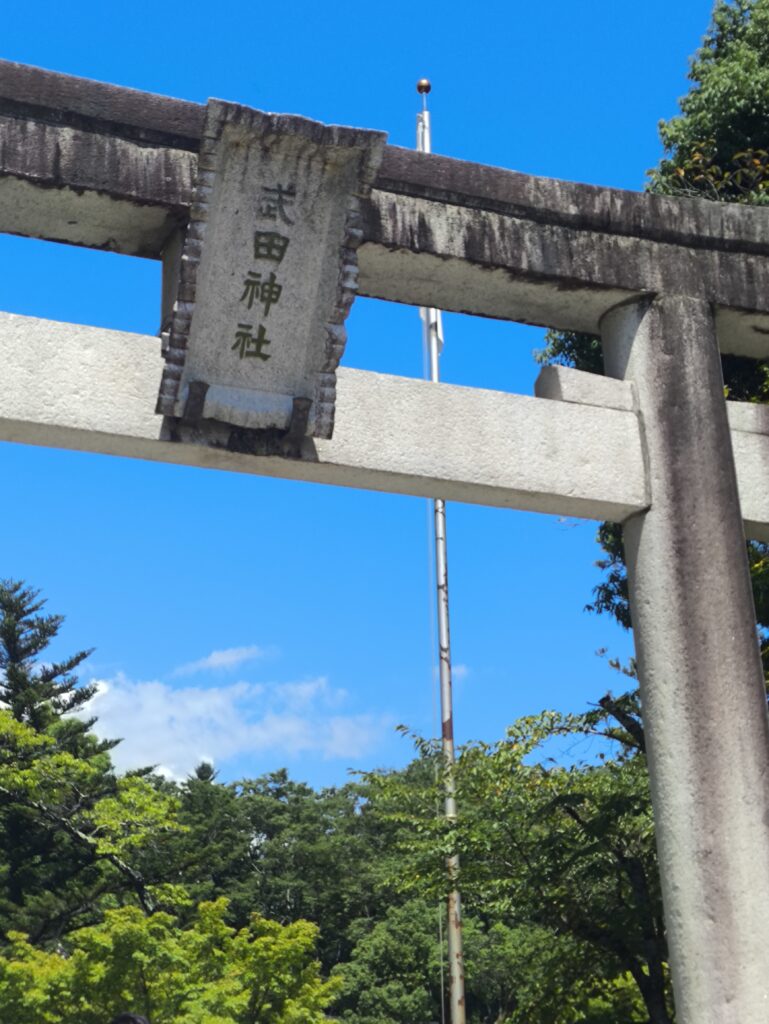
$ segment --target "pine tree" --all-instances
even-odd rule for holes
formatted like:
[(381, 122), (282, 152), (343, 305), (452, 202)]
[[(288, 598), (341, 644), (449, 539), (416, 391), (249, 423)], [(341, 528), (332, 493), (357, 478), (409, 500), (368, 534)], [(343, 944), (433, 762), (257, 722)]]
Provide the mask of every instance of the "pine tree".
[(46, 602), (40, 598), (40, 592), (25, 586), (22, 581), (2, 580), (0, 584), (0, 703), (8, 709), (15, 719), (34, 728), (36, 732), (53, 734), (62, 748), (80, 757), (90, 757), (108, 750), (116, 745), (116, 741), (97, 741), (90, 731), (96, 720), (70, 716), (84, 708), (95, 692), (96, 685), (80, 685), (73, 671), (91, 654), (92, 650), (82, 650), (59, 662), (46, 662), (38, 659), (56, 637), (64, 620), (63, 616), (40, 614)]
[[(86, 649), (57, 662), (46, 662), (42, 656), (61, 628), (63, 616), (41, 614), (45, 603), (37, 591), (14, 579), (0, 581), (0, 706), (17, 721), (54, 741), (57, 751), (89, 763), (88, 784), (74, 797), (67, 798), (59, 809), (64, 818), (73, 799), (86, 808), (115, 790), (115, 780), (108, 752), (117, 742), (99, 740), (91, 731), (95, 719), (78, 716), (95, 692), (94, 685), (80, 685), (73, 671), (92, 653)], [(0, 801), (0, 935), (16, 928), (29, 933), (35, 942), (55, 939), (75, 920), (92, 920), (91, 891), (100, 884), (101, 872), (91, 852), (22, 802), (6, 795)]]

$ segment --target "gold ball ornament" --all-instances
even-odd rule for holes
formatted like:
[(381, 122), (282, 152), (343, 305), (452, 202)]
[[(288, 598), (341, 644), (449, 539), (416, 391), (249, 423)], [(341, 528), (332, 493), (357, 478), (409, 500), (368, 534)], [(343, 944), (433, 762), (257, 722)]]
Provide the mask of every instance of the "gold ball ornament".
[(430, 81), (426, 78), (421, 78), (417, 83), (416, 87), (419, 94), (429, 94), (431, 90), (431, 85)]

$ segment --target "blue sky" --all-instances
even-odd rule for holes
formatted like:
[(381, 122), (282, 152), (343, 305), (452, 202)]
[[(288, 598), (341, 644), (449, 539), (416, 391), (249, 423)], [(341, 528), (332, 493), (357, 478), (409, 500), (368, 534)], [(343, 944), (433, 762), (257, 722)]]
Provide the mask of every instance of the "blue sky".
[[(101, 681), (94, 709), (105, 735), (125, 737), (115, 756), (121, 767), (155, 762), (181, 777), (203, 757), (213, 759), (225, 779), (283, 767), (317, 785), (342, 783), (349, 769), (403, 764), (412, 751), (393, 729), (400, 721), (427, 735), (434, 724), (426, 502), (417, 499), (2, 444), (0, 468), (5, 485), (0, 575), (28, 580), (67, 618), (54, 654), (94, 646), (82, 679)], [(643, 5), (604, 0), (489, 3), (271, 4), (133, 3), (130, 7), (79, 0), (73, 6), (41, 0), (32, 7), (6, 5), (0, 58), (201, 102), (212, 95), (266, 109), (388, 131), (392, 144), (413, 146), (417, 78), (430, 76), (434, 152), (554, 177), (638, 190), (660, 154), (656, 122), (675, 113), (686, 83), (687, 62), (708, 26), (710, 0), (649, 0)], [(494, 740), (514, 718), (550, 707), (576, 711), (620, 682), (595, 650), (627, 658), (631, 640), (610, 622), (583, 611), (598, 577), (594, 523), (452, 504), (448, 509), (457, 738)], [(153, 262), (0, 235), (0, 310), (152, 334), (158, 329), (159, 266)], [(537, 371), (531, 352), (543, 344), (542, 330), (449, 314), (441, 376), (447, 381), (530, 394)], [(416, 309), (358, 299), (351, 315), (345, 365), (417, 377), (422, 371), (420, 323)]]

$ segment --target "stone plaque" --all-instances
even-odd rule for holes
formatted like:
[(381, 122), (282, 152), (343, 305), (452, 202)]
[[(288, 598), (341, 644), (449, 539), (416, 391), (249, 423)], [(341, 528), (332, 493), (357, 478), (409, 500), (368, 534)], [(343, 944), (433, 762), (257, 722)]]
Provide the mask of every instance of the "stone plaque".
[(156, 411), (172, 418), (175, 435), (215, 444), (227, 443), (227, 437), (247, 438), (252, 434), (330, 437), (333, 431), (336, 371), (346, 340), (344, 323), (357, 290), (357, 247), (361, 239), (359, 199), (369, 193), (385, 144), (385, 134), (317, 123), (299, 117), (269, 114), (212, 99), (208, 105), (194, 201), (181, 260), (180, 283), (169, 332), (163, 335), (164, 372)]

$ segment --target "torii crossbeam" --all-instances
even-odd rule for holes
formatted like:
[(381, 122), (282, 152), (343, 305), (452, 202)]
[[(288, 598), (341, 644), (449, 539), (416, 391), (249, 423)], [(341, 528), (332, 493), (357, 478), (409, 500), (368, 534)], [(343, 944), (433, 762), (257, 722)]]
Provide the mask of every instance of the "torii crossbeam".
[[(533, 398), (423, 382), (339, 368), (333, 436), (296, 432), (288, 449), (258, 440), (206, 445), (154, 411), (163, 364), (158, 339), (0, 313), (4, 373), (0, 396), (0, 439), (622, 522), (678, 1018), (684, 1024), (765, 1024), (769, 1011), (769, 729), (744, 538), (769, 539), (769, 409), (724, 401), (718, 350), (756, 357), (769, 356), (769, 211), (695, 200), (679, 200), (554, 181), (387, 146), (357, 209), (359, 292), (380, 299), (601, 334), (607, 378), (551, 367), (543, 371)], [(0, 62), (0, 230), (163, 260), (162, 320), (167, 321), (178, 298), (194, 188), (201, 189), (198, 159), (208, 114), (202, 106)], [(196, 415), (217, 418), (200, 395)]]

